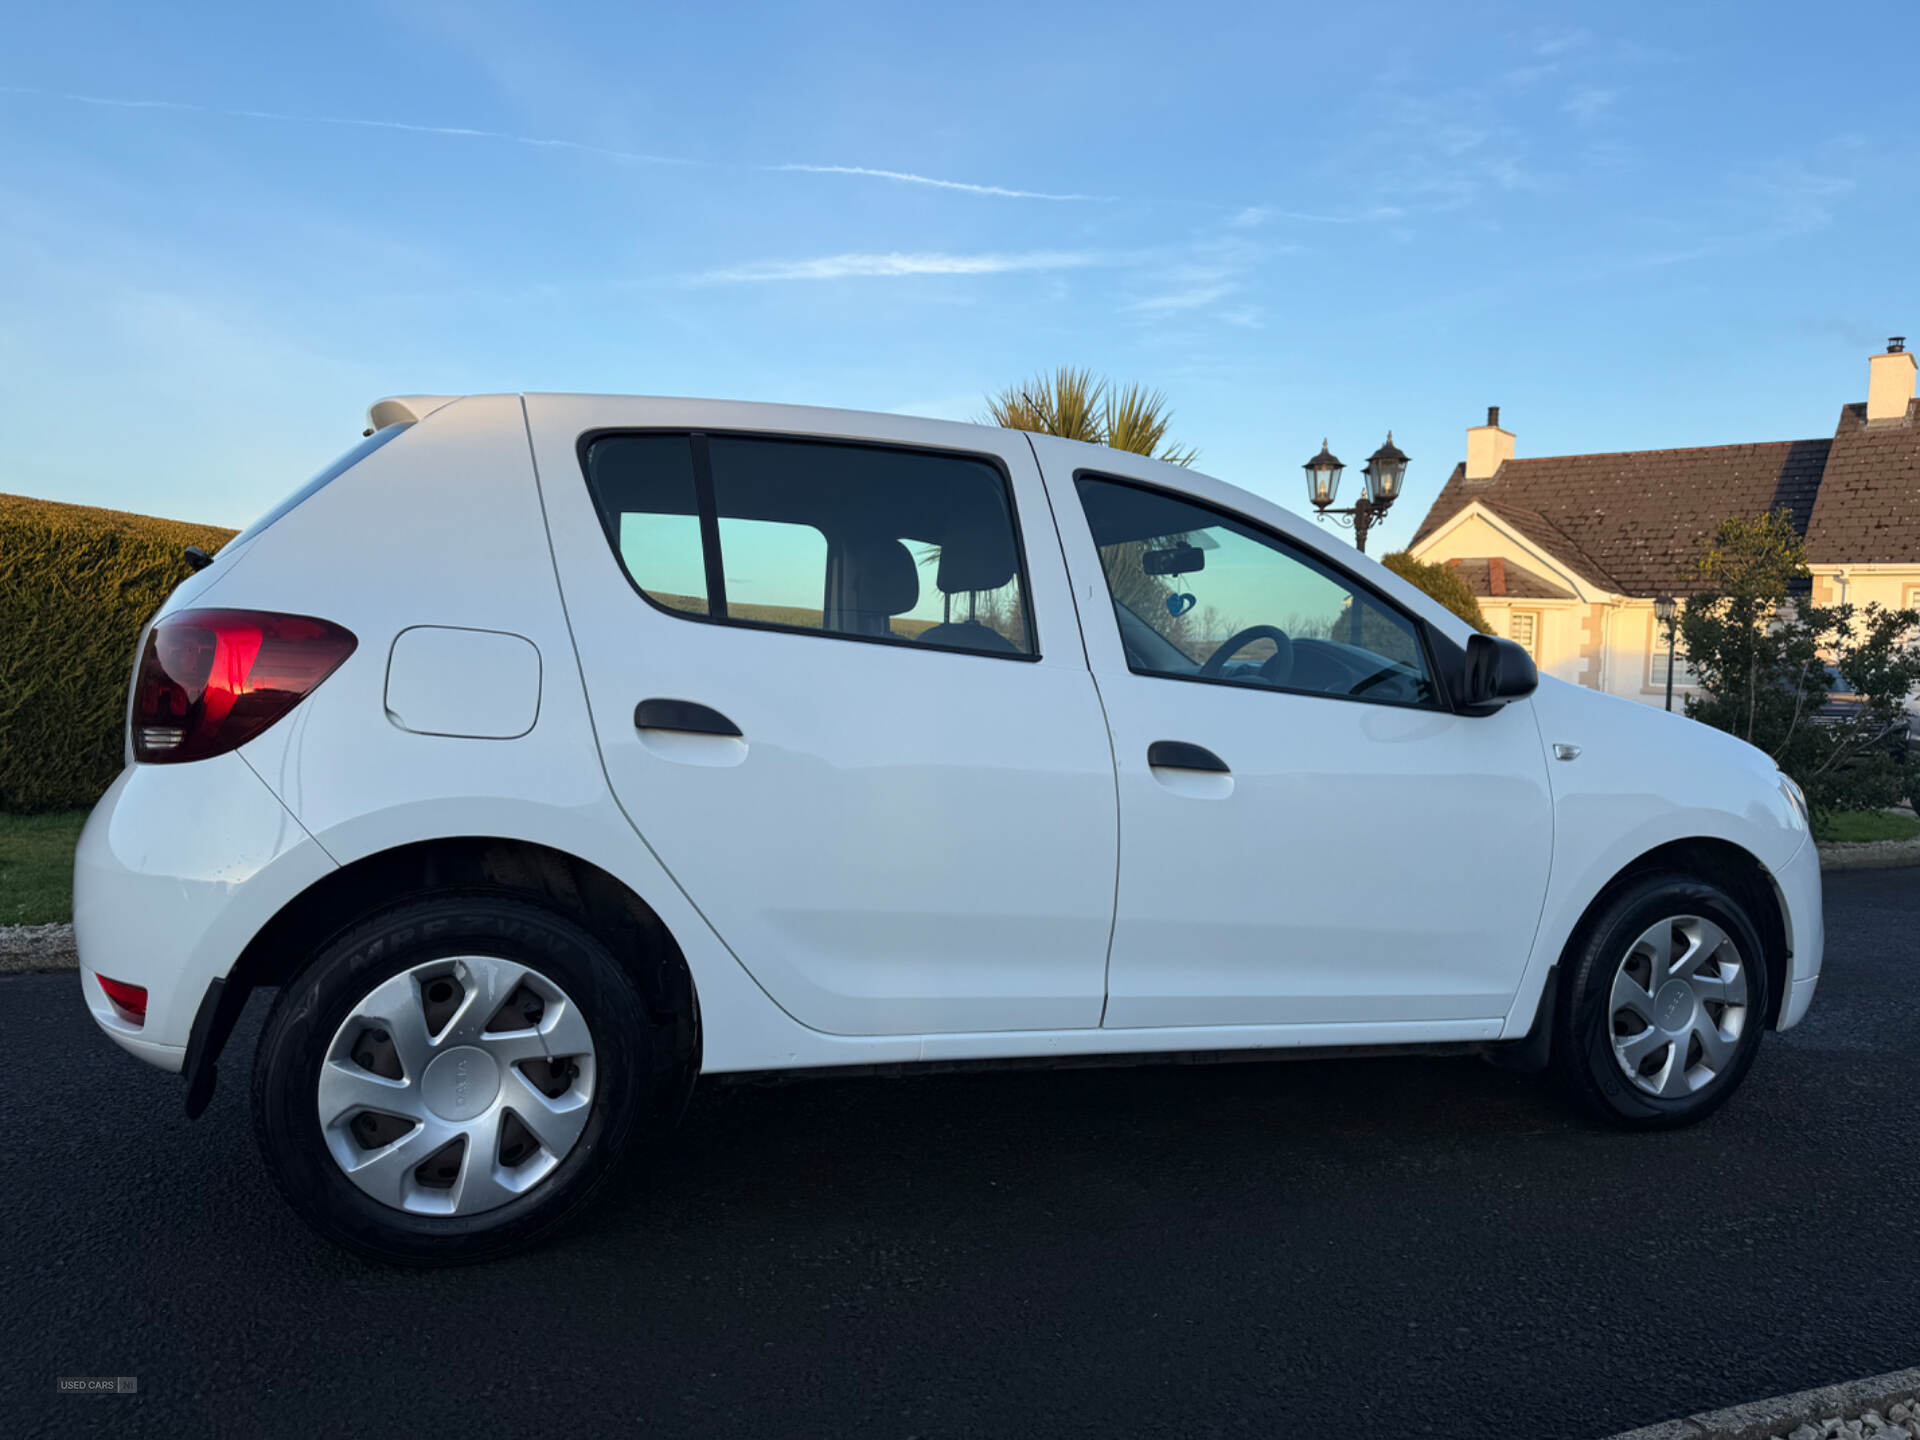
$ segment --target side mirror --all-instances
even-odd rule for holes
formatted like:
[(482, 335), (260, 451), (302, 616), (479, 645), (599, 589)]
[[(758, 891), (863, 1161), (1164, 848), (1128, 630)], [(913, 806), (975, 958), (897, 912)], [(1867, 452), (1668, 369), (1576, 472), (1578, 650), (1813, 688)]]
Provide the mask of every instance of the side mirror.
[(1460, 709), (1466, 714), (1488, 715), (1506, 704), (1530, 695), (1537, 689), (1539, 676), (1534, 660), (1524, 648), (1511, 640), (1475, 633), (1467, 642)]

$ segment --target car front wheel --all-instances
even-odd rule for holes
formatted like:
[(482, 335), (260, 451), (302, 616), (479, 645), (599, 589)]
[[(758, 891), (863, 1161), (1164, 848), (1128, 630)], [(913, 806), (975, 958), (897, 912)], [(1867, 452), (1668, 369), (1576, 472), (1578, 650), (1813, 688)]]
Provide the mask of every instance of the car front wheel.
[(1590, 1112), (1617, 1125), (1645, 1129), (1668, 1128), (1699, 1121), (1726, 1101), (1754, 1062), (1767, 1014), (1770, 978), (1757, 930), (1741, 904), (1714, 885), (1682, 874), (1642, 875), (1624, 883), (1577, 936), (1564, 960), (1554, 1048), (1556, 1064), (1574, 1097)]
[(641, 997), (631, 978), (598, 940), (568, 920), (532, 904), (488, 895), (428, 899), (396, 908), (328, 943), (277, 999), (256, 1054), (252, 1103), (259, 1146), (285, 1198), (318, 1232), (364, 1254), (393, 1261), (434, 1264), (490, 1258), (521, 1247), (568, 1219), (588, 1202), (648, 1107), (650, 1034)]

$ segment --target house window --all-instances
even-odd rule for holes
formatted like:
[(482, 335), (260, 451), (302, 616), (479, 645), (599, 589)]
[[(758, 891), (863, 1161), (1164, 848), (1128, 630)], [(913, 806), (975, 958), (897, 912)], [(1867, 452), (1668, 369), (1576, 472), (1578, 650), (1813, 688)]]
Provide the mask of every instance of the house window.
[[(1657, 617), (1650, 617), (1649, 670), (1649, 689), (1665, 691), (1668, 675), (1668, 638), (1665, 626), (1660, 623)], [(1698, 677), (1688, 662), (1682, 638), (1676, 621), (1673, 654), (1673, 684), (1676, 689), (1698, 687)]]
[(1536, 645), (1538, 626), (1538, 612), (1516, 611), (1511, 614), (1509, 620), (1509, 638), (1533, 655), (1537, 655)]

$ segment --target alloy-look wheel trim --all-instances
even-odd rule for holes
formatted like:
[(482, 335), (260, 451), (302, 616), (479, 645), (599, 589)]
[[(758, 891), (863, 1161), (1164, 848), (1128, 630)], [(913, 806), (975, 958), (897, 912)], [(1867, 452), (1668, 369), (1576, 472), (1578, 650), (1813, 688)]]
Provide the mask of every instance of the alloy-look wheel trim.
[(496, 956), (464, 955), (425, 962), (381, 982), (354, 1005), (329, 1044), (316, 1084), (317, 1115), (330, 1156), (353, 1185), (382, 1205), (417, 1215), (460, 1216), (489, 1211), (529, 1193), (554, 1172), (580, 1139), (592, 1105), (596, 1049), (581, 1009), (556, 981), (529, 966)]
[(1682, 1099), (1710, 1085), (1731, 1065), (1749, 1017), (1747, 967), (1734, 940), (1716, 923), (1698, 915), (1677, 915), (1650, 925), (1626, 952), (1615, 972), (1608, 1005), (1609, 1035), (1615, 1061), (1626, 1078), (1644, 1093), (1663, 1099)]

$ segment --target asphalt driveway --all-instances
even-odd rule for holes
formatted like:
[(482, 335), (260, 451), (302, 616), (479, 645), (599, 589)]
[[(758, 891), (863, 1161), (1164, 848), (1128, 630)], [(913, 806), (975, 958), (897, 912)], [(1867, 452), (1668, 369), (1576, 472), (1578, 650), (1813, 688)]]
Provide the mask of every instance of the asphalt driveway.
[[(441, 1434), (720, 1436), (1307, 1435), (1596, 1436), (1665, 1417), (1916, 1364), (1920, 1346), (1920, 869), (1830, 875), (1828, 973), (1808, 1022), (1768, 1042), (1742, 1096), (1703, 1128), (1638, 1138), (1588, 1128), (1536, 1081), (1467, 1061), (1392, 1060), (1004, 1074), (704, 1088), (682, 1133), (659, 1153), (633, 1159), (586, 1225), (534, 1254), (480, 1269), (422, 1274), (366, 1266), (311, 1238), (274, 1197), (251, 1146), (242, 1063), (261, 1013), (257, 998), (208, 1115), (186, 1122), (177, 1081), (130, 1060), (93, 1031), (71, 974), (0, 976), (4, 1341), (0, 1433)], [(137, 1396), (56, 1394), (56, 1376), (138, 1376)]]

